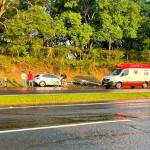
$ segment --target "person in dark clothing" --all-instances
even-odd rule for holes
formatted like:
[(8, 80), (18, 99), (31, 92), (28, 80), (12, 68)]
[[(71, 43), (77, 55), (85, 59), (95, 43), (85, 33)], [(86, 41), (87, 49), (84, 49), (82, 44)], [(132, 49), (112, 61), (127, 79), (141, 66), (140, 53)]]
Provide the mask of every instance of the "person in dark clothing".
[(61, 84), (62, 86), (65, 80), (66, 82), (67, 77), (68, 76), (64, 73), (60, 75), (61, 80)]
[(63, 78), (63, 79), (67, 79), (67, 75), (64, 73), (62, 74)]

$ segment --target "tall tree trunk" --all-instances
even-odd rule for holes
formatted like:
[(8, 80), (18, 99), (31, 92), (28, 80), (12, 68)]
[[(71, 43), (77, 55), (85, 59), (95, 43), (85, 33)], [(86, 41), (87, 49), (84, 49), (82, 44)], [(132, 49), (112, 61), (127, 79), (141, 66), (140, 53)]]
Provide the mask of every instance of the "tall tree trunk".
[(54, 9), (54, 7), (52, 7), (50, 14), (51, 18), (52, 17)]
[(110, 58), (110, 53), (112, 41), (110, 36), (109, 43), (109, 60)]
[(89, 46), (89, 49), (92, 49), (93, 43), (92, 41)]
[(82, 50), (80, 50), (80, 62), (82, 59)]
[[(1, 18), (5, 19), (7, 18), (3, 17), (3, 14), (8, 10), (11, 8), (16, 10), (18, 15), (18, 9), (15, 7), (10, 7), (11, 3), (12, 3), (17, 0), (12, 0), (7, 3), (7, 0), (0, 0), (0, 5), (1, 3), (0, 10), (0, 19), (3, 19)], [(4, 26), (6, 30), (6, 25), (1, 21), (0, 20), (0, 24)]]
[(47, 43), (47, 47), (50, 47), (50, 40), (48, 38)]
[(19, 50), (17, 50), (17, 55), (19, 58)]

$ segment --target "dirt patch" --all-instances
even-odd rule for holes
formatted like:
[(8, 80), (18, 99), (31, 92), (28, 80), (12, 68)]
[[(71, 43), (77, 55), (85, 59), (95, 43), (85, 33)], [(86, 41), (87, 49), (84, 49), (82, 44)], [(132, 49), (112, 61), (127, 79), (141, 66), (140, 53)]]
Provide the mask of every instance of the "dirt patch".
[[(54, 74), (56, 73), (53, 72), (57, 72), (56, 75), (57, 75), (59, 78), (60, 74), (65, 73), (67, 76), (67, 81), (71, 82), (72, 81), (73, 81), (75, 77), (83, 77), (80, 79), (89, 80), (90, 82), (94, 82), (98, 83), (101, 82), (103, 77), (109, 73), (109, 70), (106, 68), (100, 68), (96, 70), (90, 71), (90, 72), (84, 69), (79, 71), (74, 71), (70, 69), (62, 69), (58, 72), (53, 69), (54, 68), (49, 65), (45, 64), (41, 62), (37, 62), (31, 61), (31, 63), (29, 62), (24, 61), (19, 63), (13, 63), (12, 65), (13, 60), (10, 59), (12, 58), (4, 58), (4, 56), (2, 57), (4, 62), (2, 62), (3, 66), (3, 69), (0, 70), (0, 78), (6, 77), (8, 80), (8, 86), (11, 87), (13, 86), (14, 87), (22, 86), (21, 81), (21, 72), (24, 71), (27, 75), (29, 72), (29, 71), (35, 76), (38, 74), (44, 74), (48, 73), (50, 74)], [(50, 67), (45, 67), (48, 66)]]

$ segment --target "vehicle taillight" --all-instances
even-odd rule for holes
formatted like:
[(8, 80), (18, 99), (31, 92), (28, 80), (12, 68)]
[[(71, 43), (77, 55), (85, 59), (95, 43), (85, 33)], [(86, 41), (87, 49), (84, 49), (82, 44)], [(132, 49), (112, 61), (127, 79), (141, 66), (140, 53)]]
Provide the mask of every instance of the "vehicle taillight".
[(35, 79), (41, 79), (39, 77)]

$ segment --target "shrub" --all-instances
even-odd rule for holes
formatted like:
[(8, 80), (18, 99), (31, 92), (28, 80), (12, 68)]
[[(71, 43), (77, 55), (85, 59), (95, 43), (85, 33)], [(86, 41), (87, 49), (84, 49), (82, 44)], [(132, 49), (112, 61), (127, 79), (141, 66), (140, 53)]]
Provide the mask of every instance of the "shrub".
[(142, 55), (143, 53), (143, 58), (146, 62), (150, 63), (150, 50), (143, 50), (143, 51)]

